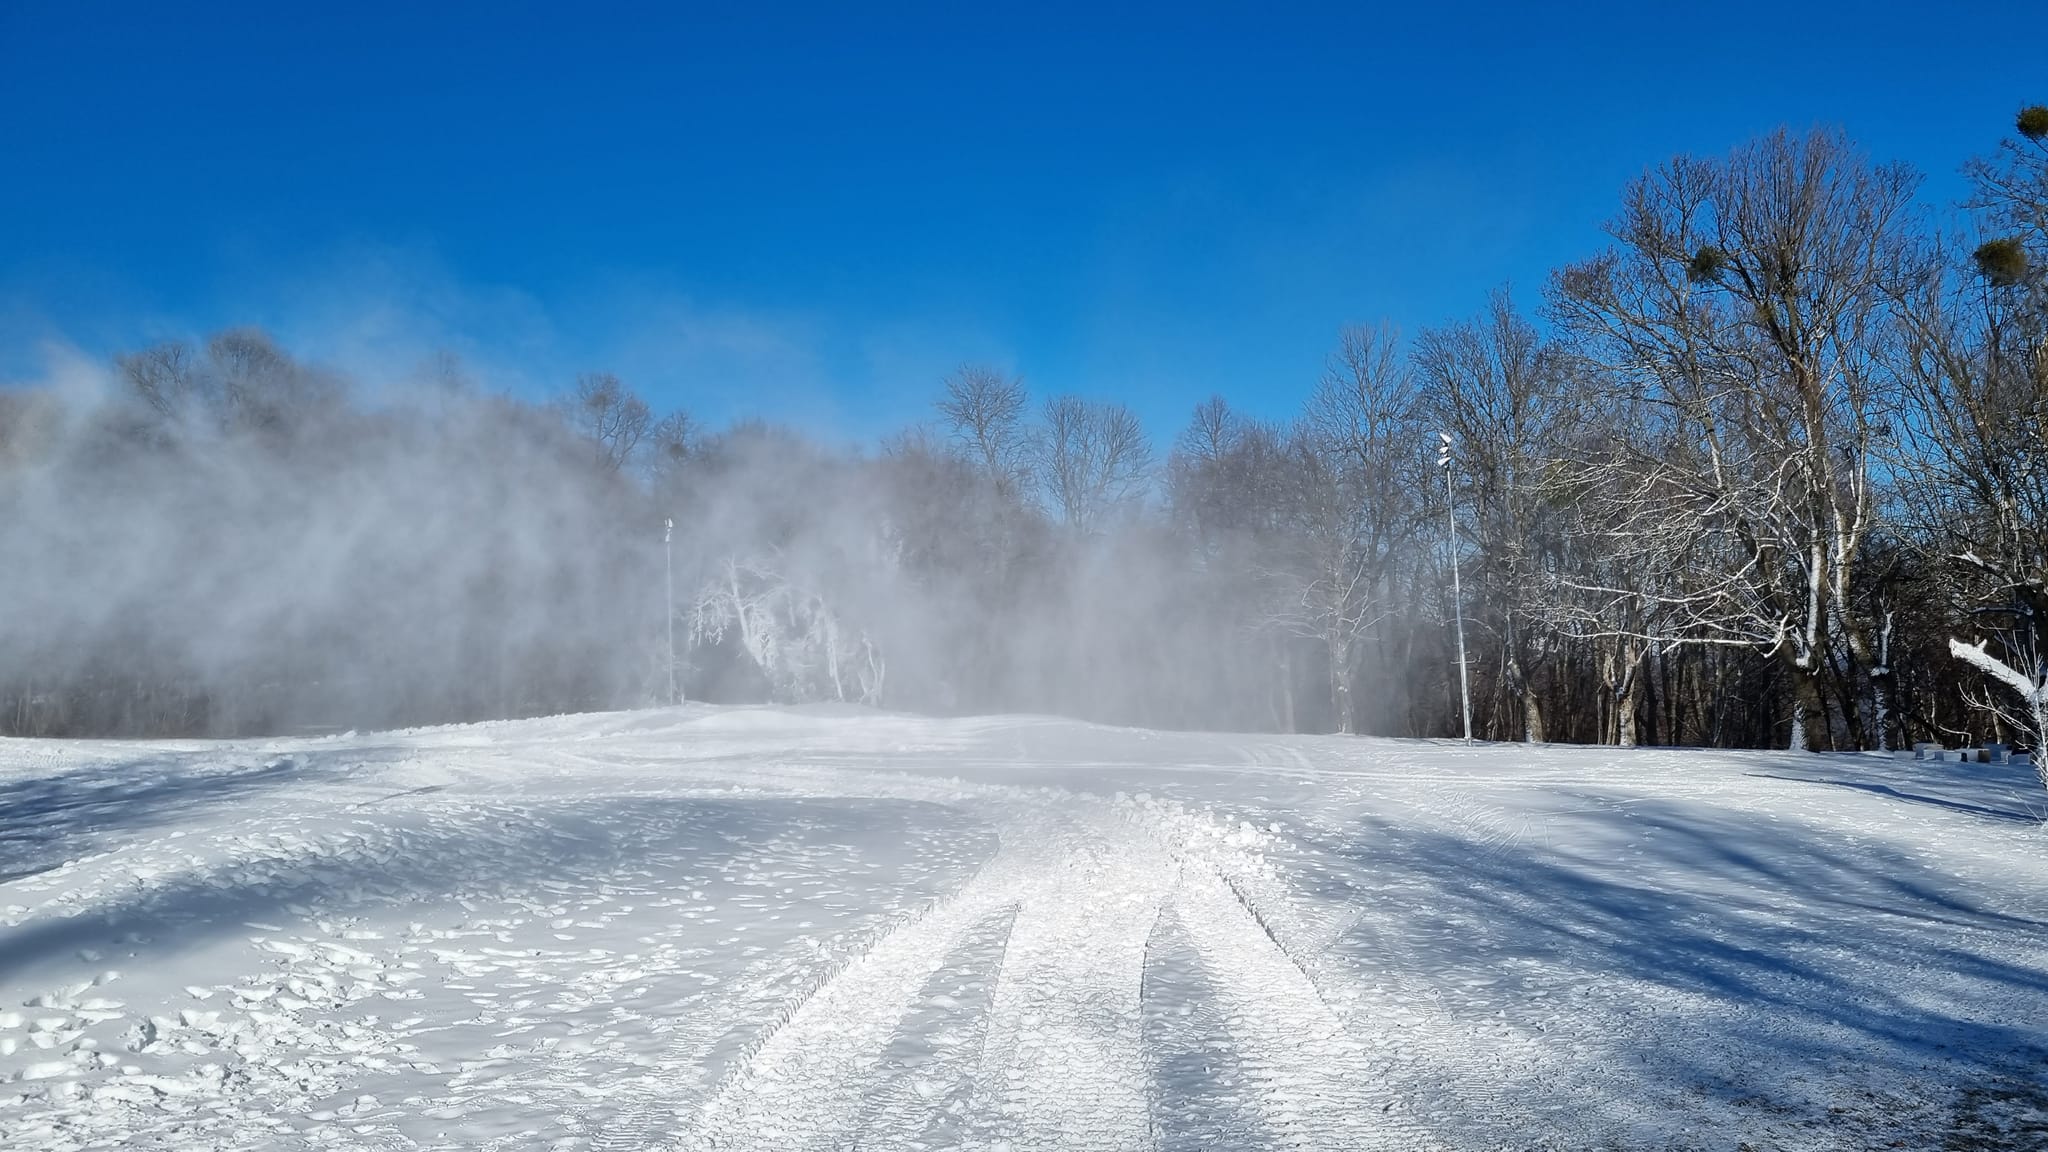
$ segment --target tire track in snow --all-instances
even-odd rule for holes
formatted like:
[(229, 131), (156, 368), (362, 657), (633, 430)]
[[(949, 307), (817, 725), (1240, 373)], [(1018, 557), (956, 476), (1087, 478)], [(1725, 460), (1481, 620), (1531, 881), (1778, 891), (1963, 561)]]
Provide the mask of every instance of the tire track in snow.
[(778, 985), (784, 973), (778, 964), (762, 964), (749, 969), (736, 985), (733, 993), (712, 1002), (712, 1010), (681, 1019), (668, 1044), (671, 1054), (661, 1071), (637, 1077), (620, 1089), (626, 1103), (592, 1135), (594, 1152), (642, 1152), (662, 1145), (693, 1124), (713, 1086), (705, 1083), (704, 1057), (725, 1040), (754, 1023), (748, 1013)]
[(1245, 1070), (1228, 1032), (1213, 974), (1202, 964), (1174, 903), (1162, 911), (1148, 949), (1144, 1004), (1146, 1045), (1151, 1062), (1155, 1138), (1162, 1152), (1206, 1152), (1213, 1148), (1256, 1148), (1265, 1134), (1254, 1105), (1245, 1098)]
[(888, 935), (817, 988), (714, 1095), (695, 1130), (667, 1146), (679, 1149), (807, 1149), (906, 1146), (931, 1122), (930, 1106), (863, 1108), (887, 1092), (885, 1054), (946, 960), (982, 923), (1015, 908), (990, 1005), (960, 1145), (993, 1149), (1038, 1147), (1119, 1152), (1152, 1147), (1139, 1004), (1145, 946), (1158, 908), (1171, 888), (1175, 865), (1165, 851), (1112, 818), (1011, 799), (975, 809), (994, 820), (1004, 847), (965, 889)]
[(1386, 1086), (1386, 1058), (1372, 1055), (1323, 999), (1310, 970), (1284, 946), (1319, 934), (1295, 922), (1283, 895), (1253, 878), (1258, 900), (1216, 870), (1212, 843), (1192, 857), (1177, 822), (1158, 812), (1052, 790), (967, 785), (875, 772), (785, 769), (751, 774), (752, 785), (928, 801), (964, 810), (993, 824), (1003, 847), (972, 881), (819, 982), (729, 1075), (691, 1125), (676, 1101), (648, 1101), (636, 1113), (662, 1122), (621, 1131), (601, 1148), (790, 1149), (914, 1147), (933, 1122), (933, 1105), (893, 1091), (887, 1054), (939, 970), (989, 918), (1015, 910), (997, 984), (986, 1013), (983, 1047), (955, 1146), (997, 1152), (1049, 1149), (1151, 1152), (1161, 1144), (1143, 1002), (1149, 948), (1161, 912), (1169, 906), (1216, 996), (1231, 1060), (1243, 1071), (1239, 1098), (1230, 1103), (1267, 1146), (1302, 1149), (1424, 1149), (1442, 1147)]
[(1212, 981), (1246, 1081), (1247, 1094), (1258, 1108), (1270, 1143), (1282, 1148), (1403, 1152), (1442, 1147), (1386, 1086), (1385, 1070), (1324, 1000), (1308, 972), (1290, 958), (1238, 890), (1219, 873), (1191, 862), (1175, 895), (1175, 909)]
[(1010, 902), (1025, 880), (1026, 868), (1008, 845), (960, 892), (892, 931), (818, 985), (728, 1078), (705, 1107), (694, 1130), (665, 1146), (690, 1152), (700, 1149), (822, 1149), (848, 1146), (861, 1116), (861, 1106), (880, 1055), (893, 1039), (903, 1017), (913, 1009), (932, 975), (972, 929)]
[(957, 1148), (964, 1140), (978, 1060), (985, 1044), (989, 1005), (998, 979), (1017, 909), (1013, 907), (990, 916), (972, 930), (928, 983), (919, 1005), (903, 1022), (896, 1039), (881, 1055), (880, 1073), (872, 1087), (856, 1135), (855, 1148), (904, 1150)]
[(1032, 892), (1018, 915), (993, 1003), (976, 1095), (974, 1138), (966, 1146), (999, 1152), (1041, 1148), (1134, 1152), (1154, 1148), (1141, 1010), (1145, 951), (1159, 909), (1171, 889), (1178, 866), (1163, 848), (1113, 816), (1075, 807), (1030, 845), (1036, 857)]

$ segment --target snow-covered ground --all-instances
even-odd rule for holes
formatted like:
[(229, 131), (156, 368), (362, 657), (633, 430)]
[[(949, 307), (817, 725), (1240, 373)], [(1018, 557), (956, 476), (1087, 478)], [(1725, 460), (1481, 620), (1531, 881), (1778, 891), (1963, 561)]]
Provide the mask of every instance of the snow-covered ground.
[(1031, 718), (942, 721), (843, 711), (690, 708), (299, 741), (141, 744), (0, 742), (0, 1146), (40, 1148), (813, 1149), (2048, 1148), (2048, 802), (2024, 770), (1853, 757), (1449, 745), (1355, 739), (1158, 733)]

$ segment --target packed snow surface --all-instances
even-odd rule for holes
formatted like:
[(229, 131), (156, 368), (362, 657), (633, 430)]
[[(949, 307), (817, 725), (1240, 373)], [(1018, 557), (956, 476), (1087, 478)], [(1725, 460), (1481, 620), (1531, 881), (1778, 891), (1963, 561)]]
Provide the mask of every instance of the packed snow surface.
[(1888, 759), (1161, 733), (1032, 718), (943, 721), (845, 711), (685, 708), (296, 741), (140, 744), (0, 741), (0, 1143), (8, 1149), (1147, 1149), (2048, 1148), (2048, 803), (2024, 769)]

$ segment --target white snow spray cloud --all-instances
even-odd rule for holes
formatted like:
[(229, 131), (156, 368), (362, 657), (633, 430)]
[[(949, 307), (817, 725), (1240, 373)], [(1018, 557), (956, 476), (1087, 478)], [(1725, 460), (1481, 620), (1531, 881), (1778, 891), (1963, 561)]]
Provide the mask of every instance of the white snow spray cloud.
[[(477, 373), (442, 355), (400, 368), (389, 349), (339, 370), (293, 352), (361, 343), (359, 324), (338, 335), (284, 344), (252, 328), (157, 345), (102, 361), (59, 350), (42, 380), (0, 389), (0, 732), (49, 735), (244, 734), (377, 727), (656, 704), (680, 696), (726, 701), (837, 701), (936, 712), (1054, 712), (1101, 720), (1192, 727), (1292, 725), (1296, 701), (1270, 691), (1274, 652), (1220, 601), (1250, 566), (1205, 561), (1152, 501), (1163, 471), (1127, 409), (1060, 396), (1034, 408), (1011, 377), (980, 377), (1018, 392), (1000, 445), (976, 445), (943, 416), (863, 450), (804, 429), (742, 421), (712, 432), (651, 409), (615, 378), (590, 374), (541, 400), (504, 393), (490, 361)], [(531, 371), (514, 372), (511, 386), (529, 392)]]
[(660, 703), (671, 689), (663, 522), (674, 518), (674, 661), (678, 693), (736, 701), (847, 701), (945, 711), (1024, 709), (1175, 723), (1200, 720), (1188, 670), (1218, 663), (1187, 645), (1192, 632), (1164, 551), (1145, 532), (1066, 534), (931, 437), (904, 436), (880, 454), (830, 447), (764, 423), (699, 435), (592, 379), (584, 397), (531, 403), (493, 394), (444, 360), (401, 379), (351, 377), (304, 363), (259, 331), (235, 329), (199, 342), (168, 342), (103, 364), (61, 354), (40, 383), (0, 393), (0, 730), (22, 734), (243, 734), (384, 726)]
[(447, 382), (364, 403), (353, 398), (350, 380), (298, 363), (259, 334), (237, 331), (198, 346), (168, 344), (93, 373), (69, 359), (52, 388), (0, 392), (0, 677), (14, 730), (69, 732), (236, 732), (449, 719), (608, 704), (621, 699), (638, 622), (659, 609), (644, 600), (644, 559), (605, 513), (606, 470), (592, 466), (591, 449), (547, 411)]

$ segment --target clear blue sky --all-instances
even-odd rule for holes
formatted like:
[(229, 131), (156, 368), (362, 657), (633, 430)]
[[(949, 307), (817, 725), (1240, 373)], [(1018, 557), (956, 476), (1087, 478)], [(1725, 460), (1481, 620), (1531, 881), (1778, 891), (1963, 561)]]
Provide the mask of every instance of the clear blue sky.
[(395, 376), (445, 345), (509, 387), (545, 390), (584, 368), (614, 368), (653, 398), (721, 420), (746, 411), (864, 435), (921, 416), (940, 375), (963, 359), (1019, 370), (1036, 389), (1128, 399), (1165, 435), (1208, 393), (1272, 414), (1300, 400), (1342, 322), (1390, 318), (1408, 329), (1475, 312), (1489, 287), (1510, 281), (1532, 304), (1549, 267), (1595, 250), (1624, 180), (1676, 151), (1716, 152), (1780, 124), (1840, 124), (1877, 156), (1918, 165), (1936, 202), (1957, 195), (1956, 165), (1993, 145), (2022, 103), (2048, 100), (2048, 57), (2039, 4), (1081, 5), (125, 4), (0, 0), (0, 379), (32, 380), (55, 342), (96, 356), (163, 336), (257, 322), (328, 361)]

